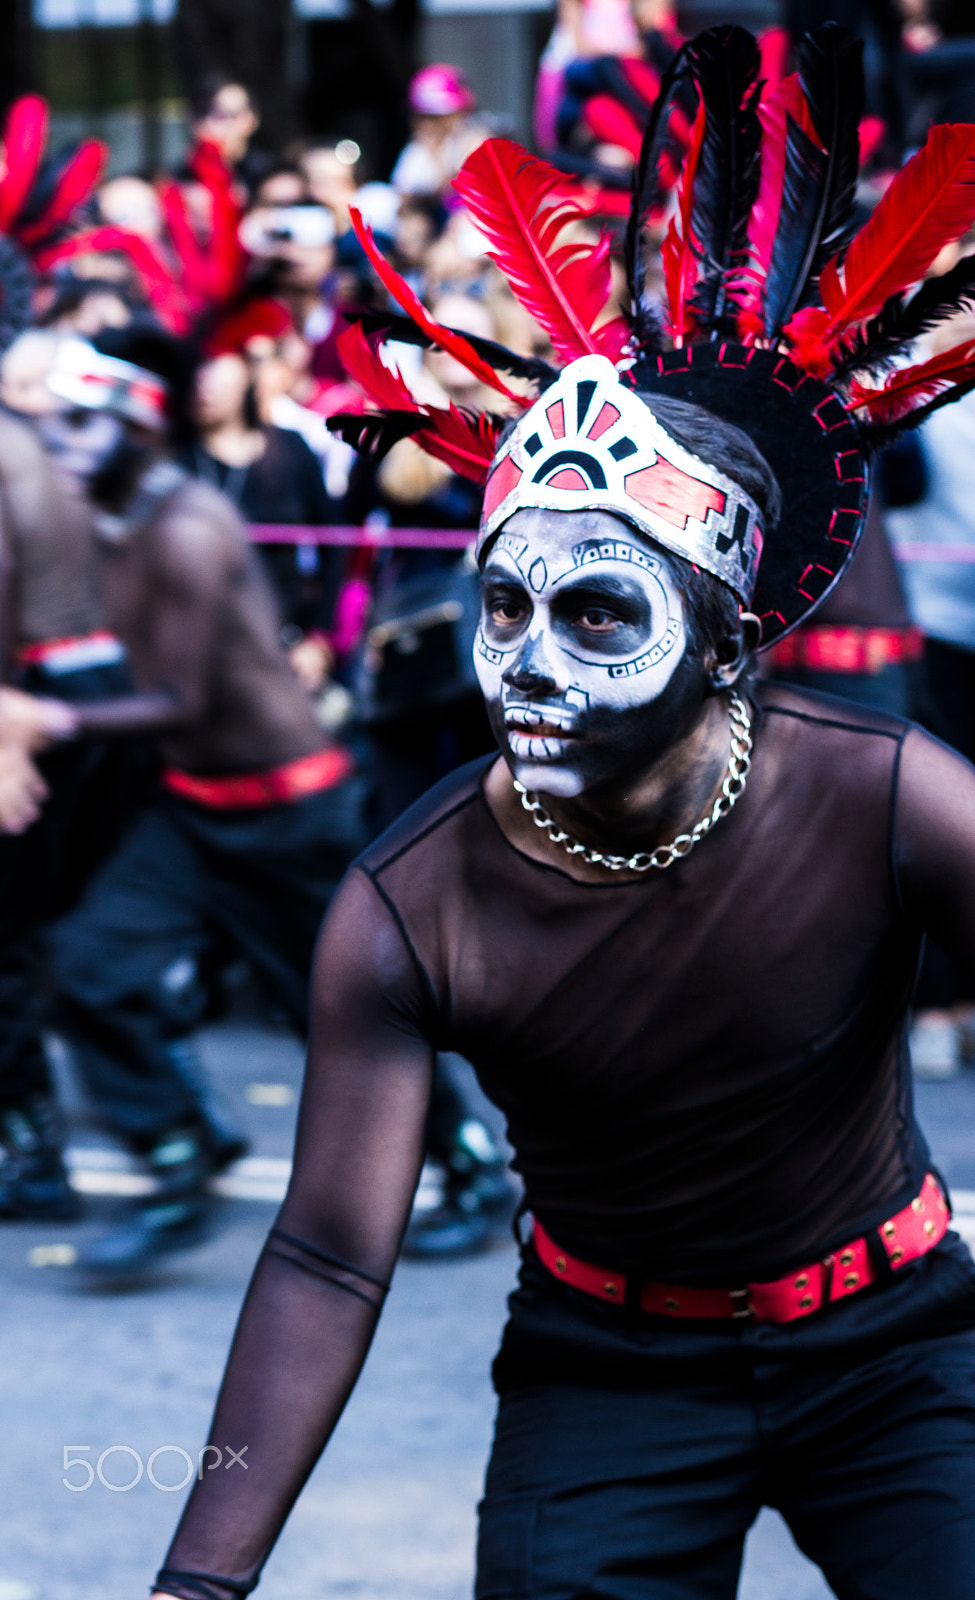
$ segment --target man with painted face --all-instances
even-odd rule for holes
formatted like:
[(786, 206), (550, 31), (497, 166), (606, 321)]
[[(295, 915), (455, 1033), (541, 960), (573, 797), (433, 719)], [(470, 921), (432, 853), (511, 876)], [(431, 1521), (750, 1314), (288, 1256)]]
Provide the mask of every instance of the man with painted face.
[(479, 546), (484, 606), (475, 659), (501, 752), (446, 779), (361, 857), (333, 901), (316, 956), (311, 1044), (291, 1188), (254, 1273), (216, 1410), (212, 1439), (249, 1453), (247, 1479), (212, 1474), (195, 1487), (156, 1589), (189, 1600), (246, 1594), (341, 1411), (372, 1337), (422, 1161), (424, 1118), (435, 1050), (461, 1051), (506, 1117), (530, 1215), (520, 1280), (494, 1372), (501, 1403), (480, 1520), (478, 1600), (733, 1597), (746, 1533), (762, 1504), (776, 1505), (839, 1595), (885, 1600), (968, 1596), (975, 1543), (975, 1268), (957, 1236), (910, 1107), (903, 1024), (924, 927), (970, 958), (975, 954), (975, 773), (949, 751), (897, 720), (749, 679), (760, 626), (748, 607), (763, 541), (774, 539), (780, 498), (774, 475), (748, 435), (678, 398), (636, 394), (599, 355), (573, 362), (504, 439), (488, 480)]
[(180, 348), (161, 335), (135, 329), (103, 333), (98, 349), (80, 341), (63, 344), (47, 381), (65, 407), (44, 420), (45, 443), (70, 477), (86, 485), (94, 503), (106, 613), (113, 632), (125, 645), (134, 681), (132, 690), (62, 709), (77, 740), (156, 735), (164, 762), (160, 791), (49, 939), (60, 1023), (95, 1107), (109, 1129), (147, 1163), (159, 1190), (80, 1252), (81, 1266), (106, 1273), (131, 1272), (201, 1237), (213, 1215), (206, 1180), (246, 1148), (240, 1138), (217, 1123), (187, 1038), (202, 1009), (200, 967), (217, 941), (245, 953), (299, 1028), (305, 1021), (307, 979), (318, 922), (358, 840), (351, 756), (327, 740), (281, 646), (278, 610), (231, 503), (218, 491), (189, 479), (165, 454), (184, 375)]

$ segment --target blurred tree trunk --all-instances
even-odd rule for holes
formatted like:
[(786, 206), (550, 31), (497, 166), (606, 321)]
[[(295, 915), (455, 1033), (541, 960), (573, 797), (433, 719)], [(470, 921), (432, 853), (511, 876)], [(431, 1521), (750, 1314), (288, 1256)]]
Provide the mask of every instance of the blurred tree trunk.
[(0, 0), (0, 109), (4, 109), (18, 96), (38, 88), (36, 76), (37, 68), (31, 0)]
[(290, 0), (179, 0), (173, 26), (176, 60), (185, 93), (192, 96), (210, 73), (225, 73), (242, 83), (252, 93), (262, 116), (260, 142), (277, 150), (296, 132), (294, 114), (296, 85), (292, 81), (294, 52), (290, 49), (294, 24)]

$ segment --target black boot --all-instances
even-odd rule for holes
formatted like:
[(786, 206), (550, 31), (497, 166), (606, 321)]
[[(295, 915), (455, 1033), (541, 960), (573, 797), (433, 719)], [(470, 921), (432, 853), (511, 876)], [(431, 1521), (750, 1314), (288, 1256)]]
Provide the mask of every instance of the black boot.
[(77, 1219), (82, 1210), (80, 1198), (70, 1185), (61, 1150), (59, 1122), (53, 1102), (48, 1097), (35, 1097), (23, 1106), (0, 1114), (0, 1219), (67, 1221)]
[(131, 1207), (119, 1221), (80, 1250), (77, 1260), (79, 1268), (106, 1277), (134, 1277), (161, 1258), (203, 1243), (212, 1232), (219, 1201), (207, 1189), (208, 1180), (227, 1163), (212, 1149), (212, 1143), (198, 1126), (173, 1128), (160, 1135), (146, 1153), (146, 1162), (157, 1186), (152, 1195)]

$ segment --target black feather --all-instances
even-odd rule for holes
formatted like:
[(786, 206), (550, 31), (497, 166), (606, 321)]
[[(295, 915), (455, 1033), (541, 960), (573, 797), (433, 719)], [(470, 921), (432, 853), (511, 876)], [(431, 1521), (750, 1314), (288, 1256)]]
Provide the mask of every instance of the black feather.
[(839, 378), (857, 371), (879, 370), (906, 350), (919, 338), (953, 313), (975, 306), (975, 255), (964, 257), (948, 273), (927, 279), (909, 300), (902, 295), (891, 295), (874, 318), (869, 321), (843, 346), (834, 359), (834, 370)]
[(927, 402), (894, 421), (886, 423), (862, 425), (864, 437), (871, 451), (881, 449), (894, 438), (904, 432), (918, 427), (943, 406), (961, 399), (975, 388), (975, 376), (965, 382), (955, 384)]
[(778, 328), (814, 297), (818, 276), (823, 264), (846, 245), (855, 230), (855, 201), (859, 167), (859, 124), (863, 114), (864, 94), (862, 60), (863, 42), (837, 24), (829, 23), (805, 36), (796, 50), (799, 78), (812, 121), (827, 157), (817, 208), (812, 217), (807, 242), (795, 275), (793, 293), (786, 299)]
[(828, 157), (791, 117), (787, 115), (782, 187), (775, 236), (762, 285), (762, 313), (766, 337), (774, 341), (793, 313), (805, 285), (806, 256), (826, 177)]
[(429, 426), (429, 419), (415, 412), (388, 411), (379, 413), (336, 413), (327, 420), (328, 430), (339, 437), (362, 455), (377, 463), (402, 439), (413, 435)]
[(654, 303), (647, 293), (648, 264), (656, 268), (657, 242), (647, 237), (645, 231), (650, 214), (661, 207), (666, 198), (666, 187), (661, 178), (660, 167), (665, 154), (669, 154), (676, 169), (680, 169), (686, 152), (675, 131), (674, 113), (678, 111), (689, 128), (696, 112), (699, 96), (690, 68), (689, 47), (684, 45), (663, 77), (659, 94), (652, 109), (633, 176), (633, 191), (624, 244), (624, 256), (630, 304), (629, 317), (640, 346), (649, 352), (660, 350), (659, 320)]
[[(540, 358), (523, 356), (492, 340), (460, 330), (449, 329), (465, 339), (477, 353), (498, 371), (537, 384), (541, 393), (559, 378), (559, 371)], [(366, 336), (379, 335), (383, 338), (424, 348), (434, 348), (434, 342), (410, 317), (392, 312), (347, 309), (342, 312), (347, 321), (359, 324)]]
[(749, 222), (759, 187), (761, 127), (758, 114), (760, 55), (755, 38), (742, 27), (730, 26), (706, 30), (689, 47), (689, 62), (705, 106), (704, 135), (694, 179), (691, 218), (695, 240), (701, 252), (702, 268), (692, 299), (695, 317), (715, 335), (726, 327), (725, 319), (734, 302), (733, 281), (747, 263)]

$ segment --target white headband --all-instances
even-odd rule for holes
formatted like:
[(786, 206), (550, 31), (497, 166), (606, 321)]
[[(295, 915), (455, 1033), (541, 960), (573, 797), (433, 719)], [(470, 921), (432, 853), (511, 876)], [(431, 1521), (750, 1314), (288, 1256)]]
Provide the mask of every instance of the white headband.
[(566, 511), (599, 508), (615, 513), (667, 548), (723, 580), (746, 604), (752, 598), (762, 546), (761, 514), (756, 504), (737, 483), (674, 442), (646, 404), (620, 382), (615, 366), (604, 356), (589, 355), (572, 362), (519, 421), (495, 457), (486, 486), (477, 552), (514, 512), (525, 507)]
[(47, 378), (47, 385), (53, 393), (82, 409), (107, 411), (154, 431), (165, 431), (168, 387), (162, 377), (128, 362), (105, 355), (84, 339), (67, 337), (59, 345), (54, 362)]

